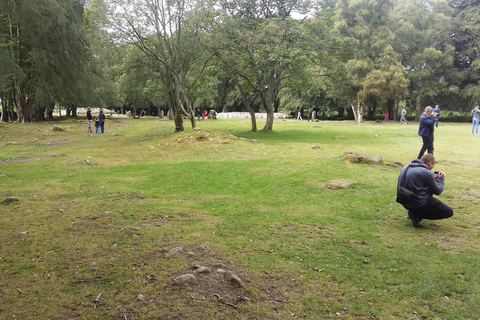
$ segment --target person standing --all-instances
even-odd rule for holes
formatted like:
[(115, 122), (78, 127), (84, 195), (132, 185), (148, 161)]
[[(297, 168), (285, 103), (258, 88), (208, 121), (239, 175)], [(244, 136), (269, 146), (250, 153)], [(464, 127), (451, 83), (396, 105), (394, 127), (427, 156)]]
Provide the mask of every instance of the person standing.
[(103, 110), (100, 110), (99, 116), (98, 118), (100, 122), (100, 128), (102, 135), (104, 132), (104, 126), (106, 118), (104, 112), (103, 114)]
[(408, 216), (411, 220), (414, 227), (419, 228), (424, 227), (420, 223), (422, 219), (435, 220), (450, 218), (454, 214), (453, 209), (439, 200), (433, 197), (434, 194), (439, 195), (443, 192), (444, 182), (446, 176), (444, 172), (432, 173), (435, 163), (435, 158), (430, 154), (422, 156), (420, 160), (415, 159), (402, 168), (398, 178), (397, 189), (397, 199), (399, 199), (400, 191), (401, 187), (405, 188), (413, 192), (414, 196), (409, 198), (408, 202), (399, 201), (403, 203), (401, 203), (408, 212)]
[(92, 125), (92, 121), (91, 108), (88, 108), (87, 111), (87, 115), (86, 113), (87, 118), (88, 132), (88, 133), (92, 133), (91, 127)]
[(389, 112), (387, 112), (386, 111), (385, 116), (383, 123), (389, 123)]
[(480, 120), (480, 112), (479, 105), (476, 105), (474, 109), (471, 112), (473, 126), (472, 124), (472, 130), (471, 134), (473, 135), (474, 133), (474, 129), (476, 129), (475, 132), (476, 135), (478, 135), (478, 128)]
[(433, 110), (435, 114), (437, 114), (436, 118), (435, 116), (434, 118), (435, 122), (435, 126), (438, 128), (439, 119), (440, 113), (440, 109), (438, 105), (437, 104)]
[(434, 126), (435, 120), (432, 118), (436, 115), (433, 111), (433, 109), (431, 106), (427, 106), (424, 113), (421, 115), (420, 120), (419, 126), (418, 135), (422, 137), (423, 143), (422, 147), (419, 153), (417, 158), (420, 159), (424, 154), (427, 149), (428, 153), (433, 155), (433, 151), (434, 149), (433, 145), (434, 139)]
[(406, 124), (410, 124), (409, 123), (406, 118), (407, 113), (406, 109), (402, 107), (401, 114), (401, 120), (400, 124), (403, 124), (404, 121)]
[(301, 114), (301, 108), (298, 112), (298, 115), (297, 120), (303, 121)]
[(312, 121), (313, 123), (313, 111), (311, 107), (309, 110), (308, 117), (308, 118), (307, 122)]

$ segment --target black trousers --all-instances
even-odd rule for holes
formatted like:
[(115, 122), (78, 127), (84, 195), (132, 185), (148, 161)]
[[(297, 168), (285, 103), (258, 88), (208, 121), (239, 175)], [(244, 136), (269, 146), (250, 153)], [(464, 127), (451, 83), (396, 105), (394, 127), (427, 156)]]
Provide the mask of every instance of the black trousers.
[(422, 137), (423, 141), (423, 144), (418, 156), (418, 159), (420, 159), (424, 154), (427, 149), (428, 151), (428, 153), (433, 155), (434, 146), (433, 148), (434, 136), (432, 135), (429, 137)]
[(436, 198), (430, 197), (426, 205), (419, 208), (412, 209), (408, 210), (417, 217), (421, 219), (436, 220), (449, 218), (454, 214), (453, 209)]

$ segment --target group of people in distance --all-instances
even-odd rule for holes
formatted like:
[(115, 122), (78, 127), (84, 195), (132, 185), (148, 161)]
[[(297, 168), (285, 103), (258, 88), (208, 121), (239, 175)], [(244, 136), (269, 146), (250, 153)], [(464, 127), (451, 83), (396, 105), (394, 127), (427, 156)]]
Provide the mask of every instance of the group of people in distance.
[[(104, 133), (104, 125), (106, 118), (104, 113), (103, 110), (100, 110), (98, 118), (95, 118), (95, 121), (96, 133)], [(92, 130), (92, 121), (91, 108), (87, 108), (87, 119), (88, 133), (93, 133)]]
[[(453, 215), (453, 209), (439, 200), (433, 197), (433, 195), (440, 195), (443, 191), (444, 183), (446, 176), (445, 172), (441, 171), (432, 172), (436, 162), (433, 156), (434, 127), (438, 127), (438, 119), (440, 114), (440, 110), (438, 106), (434, 108), (427, 106), (420, 119), (418, 135), (422, 137), (423, 143), (417, 158), (402, 168), (399, 175), (397, 185), (397, 201), (401, 203), (408, 212), (408, 216), (414, 227), (419, 228), (424, 226), (420, 223), (424, 219), (433, 220), (446, 219)], [(478, 104), (471, 112), (473, 125), (471, 134), (478, 134), (478, 127), (480, 120), (480, 109)], [(405, 200), (399, 201), (401, 198), (402, 188), (411, 191), (412, 195), (408, 201), (404, 202)], [(405, 117), (402, 109), (402, 120)], [(425, 155), (425, 151), (429, 152)]]

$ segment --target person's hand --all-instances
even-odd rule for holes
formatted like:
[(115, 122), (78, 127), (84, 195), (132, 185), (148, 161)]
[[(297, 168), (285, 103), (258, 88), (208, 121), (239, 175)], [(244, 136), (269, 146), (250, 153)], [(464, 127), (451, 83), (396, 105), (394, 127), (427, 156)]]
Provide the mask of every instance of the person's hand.
[(444, 180), (445, 180), (446, 176), (445, 172), (441, 171), (438, 173), (438, 177)]

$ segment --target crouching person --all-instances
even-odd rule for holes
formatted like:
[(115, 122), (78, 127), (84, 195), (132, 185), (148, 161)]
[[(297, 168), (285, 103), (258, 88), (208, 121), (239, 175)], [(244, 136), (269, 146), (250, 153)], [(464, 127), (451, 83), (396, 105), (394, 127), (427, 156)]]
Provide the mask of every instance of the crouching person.
[(414, 227), (418, 228), (422, 228), (421, 219), (435, 220), (450, 218), (453, 214), (453, 209), (439, 200), (433, 197), (434, 194), (439, 195), (443, 192), (444, 182), (446, 176), (444, 172), (431, 172), (435, 164), (435, 158), (430, 154), (422, 156), (420, 160), (416, 159), (411, 162), (402, 169), (398, 177), (397, 192), (397, 202), (401, 203), (408, 212), (408, 216), (411, 220)]

